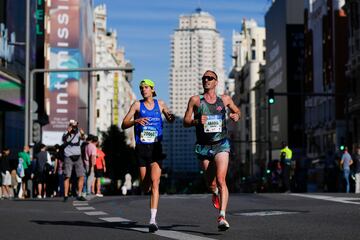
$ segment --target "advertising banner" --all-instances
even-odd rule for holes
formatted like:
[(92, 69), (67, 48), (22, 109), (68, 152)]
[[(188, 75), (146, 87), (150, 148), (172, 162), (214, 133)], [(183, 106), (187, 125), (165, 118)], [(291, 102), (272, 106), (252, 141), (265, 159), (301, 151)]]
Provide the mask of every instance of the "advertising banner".
[[(47, 41), (48, 47), (47, 51), (48, 57), (47, 67), (51, 69), (69, 69), (83, 67), (83, 57), (80, 48), (81, 43), (80, 38), (80, 27), (81, 23), (79, 0), (52, 0), (48, 10), (50, 24)], [(49, 124), (43, 128), (43, 142), (48, 145), (53, 145), (57, 143), (61, 143), (61, 137), (68, 125), (70, 119), (78, 120), (80, 104), (79, 101), (79, 88), (82, 75), (77, 72), (65, 72), (61, 73), (53, 73), (47, 74), (45, 84), (45, 110), (49, 117)]]

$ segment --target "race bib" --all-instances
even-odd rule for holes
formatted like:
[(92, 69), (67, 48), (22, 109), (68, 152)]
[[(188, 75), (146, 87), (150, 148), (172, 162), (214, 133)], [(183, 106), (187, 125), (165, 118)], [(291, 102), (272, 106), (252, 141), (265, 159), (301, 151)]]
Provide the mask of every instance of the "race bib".
[(143, 130), (140, 134), (140, 138), (141, 142), (146, 143), (153, 143), (157, 141), (158, 133), (156, 129), (143, 129)]
[(222, 132), (222, 115), (208, 115), (207, 118), (207, 120), (204, 125), (204, 132), (207, 133), (215, 133)]

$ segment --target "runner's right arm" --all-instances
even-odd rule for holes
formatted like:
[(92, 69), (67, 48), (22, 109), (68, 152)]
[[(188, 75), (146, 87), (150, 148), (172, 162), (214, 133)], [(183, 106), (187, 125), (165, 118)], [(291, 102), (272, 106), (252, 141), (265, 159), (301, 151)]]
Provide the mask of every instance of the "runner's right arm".
[(135, 125), (137, 123), (142, 125), (146, 125), (148, 121), (147, 118), (139, 118), (135, 120), (133, 120), (135, 114), (140, 111), (140, 103), (141, 102), (137, 101), (133, 103), (128, 112), (124, 118), (121, 127), (122, 129), (126, 129), (131, 127)]
[(183, 122), (183, 126), (186, 127), (190, 127), (198, 125), (198, 120), (194, 119), (193, 118), (194, 108), (196, 104), (197, 100), (196, 96), (192, 96), (189, 100), (188, 104), (184, 117)]

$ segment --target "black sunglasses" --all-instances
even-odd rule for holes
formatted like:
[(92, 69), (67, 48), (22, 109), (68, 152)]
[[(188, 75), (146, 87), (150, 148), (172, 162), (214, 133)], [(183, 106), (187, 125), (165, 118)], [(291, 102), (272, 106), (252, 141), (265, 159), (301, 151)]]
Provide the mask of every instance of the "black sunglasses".
[(204, 80), (210, 81), (215, 80), (217, 79), (211, 76), (203, 76), (202, 79), (202, 81), (206, 81)]

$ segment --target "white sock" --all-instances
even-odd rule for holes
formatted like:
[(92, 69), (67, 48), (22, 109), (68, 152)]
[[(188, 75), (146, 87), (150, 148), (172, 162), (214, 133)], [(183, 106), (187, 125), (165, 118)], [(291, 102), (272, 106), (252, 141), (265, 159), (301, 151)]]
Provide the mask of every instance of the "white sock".
[(219, 190), (217, 186), (215, 190), (213, 193), (216, 195), (218, 195), (219, 194)]
[(225, 219), (225, 211), (223, 210), (221, 210), (219, 216), (223, 216)]
[(151, 212), (150, 224), (155, 223), (156, 223), (156, 219), (157, 209), (153, 208), (152, 207)]

